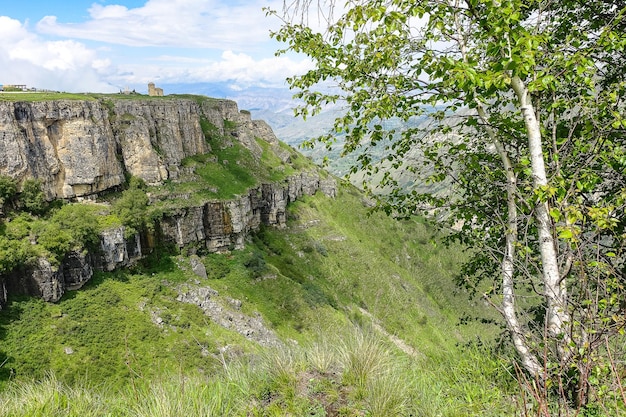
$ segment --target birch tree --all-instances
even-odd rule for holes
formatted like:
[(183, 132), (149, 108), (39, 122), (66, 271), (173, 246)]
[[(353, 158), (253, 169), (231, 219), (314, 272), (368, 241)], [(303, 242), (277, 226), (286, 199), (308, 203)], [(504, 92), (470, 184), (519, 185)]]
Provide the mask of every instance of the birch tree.
[[(333, 132), (315, 140), (330, 146), (340, 133), (345, 139), (342, 153), (359, 155), (351, 172), (364, 174), (363, 188), (377, 195), (380, 208), (397, 216), (438, 211), (441, 225), (456, 225), (449, 238), (466, 244), (473, 256), (464, 268), (463, 284), (482, 295), (501, 312), (522, 367), (545, 390), (553, 389), (573, 403), (583, 406), (597, 389), (595, 375), (611, 367), (611, 340), (624, 332), (625, 241), (626, 161), (625, 72), (616, 69), (625, 62), (625, 2), (594, 0), (353, 0), (327, 14), (335, 2), (304, 0), (285, 4), (283, 12), (268, 12), (282, 19), (282, 28), (272, 35), (287, 45), (281, 52), (305, 53), (314, 63), (314, 69), (287, 80), (303, 104), (295, 112), (305, 118), (330, 104), (343, 103), (346, 113), (335, 121)], [(312, 28), (306, 19), (308, 7), (317, 7), (314, 24), (323, 21), (322, 30)], [(386, 119), (398, 118), (405, 122), (405, 129), (384, 129)], [(410, 175), (416, 187), (401, 186), (398, 177)], [(373, 150), (383, 148), (382, 159)]]

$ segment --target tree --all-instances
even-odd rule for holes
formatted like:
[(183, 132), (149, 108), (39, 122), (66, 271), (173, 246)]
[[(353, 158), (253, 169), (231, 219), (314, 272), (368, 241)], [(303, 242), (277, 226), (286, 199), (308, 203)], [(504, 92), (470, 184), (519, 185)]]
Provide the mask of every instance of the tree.
[[(611, 338), (624, 332), (625, 241), (626, 161), (625, 74), (612, 66), (625, 60), (626, 3), (612, 1), (546, 0), (354, 0), (337, 17), (321, 12), (327, 19), (323, 32), (314, 30), (294, 12), (299, 6), (303, 17), (314, 2), (305, 0), (286, 4), (282, 14), (268, 11), (283, 20), (282, 28), (272, 35), (289, 46), (280, 52), (305, 53), (314, 63), (314, 69), (287, 80), (303, 103), (295, 112), (302, 117), (317, 113), (330, 103), (345, 103), (345, 114), (334, 122), (334, 131), (318, 139), (330, 147), (338, 133), (344, 135), (343, 154), (359, 154), (352, 171), (365, 173), (364, 189), (379, 193), (379, 207), (398, 216), (433, 209), (443, 214), (446, 225), (457, 225), (450, 237), (473, 248), (473, 256), (465, 268), (467, 286), (479, 292), (501, 312), (523, 369), (545, 388), (555, 387), (562, 397), (582, 407), (588, 402), (592, 371), (606, 367)], [(412, 175), (418, 188), (401, 188), (397, 175)], [(384, 129), (385, 121), (395, 117), (405, 122), (406, 129)], [(376, 160), (374, 150), (383, 148), (384, 157)], [(525, 295), (523, 305), (516, 300)]]
[(80, 204), (65, 204), (53, 213), (50, 219), (51, 223), (57, 225), (62, 230), (67, 231), (72, 238), (72, 244), (74, 248), (95, 250), (100, 243), (99, 226), (97, 217), (92, 205)]
[(121, 197), (114, 202), (114, 211), (126, 227), (125, 236), (130, 237), (144, 229), (152, 227), (153, 223), (150, 211), (148, 207), (149, 203), (149, 199), (145, 190), (145, 183), (140, 179), (132, 176), (129, 182), (129, 188), (123, 192)]
[(15, 180), (8, 176), (0, 175), (0, 211), (4, 205), (12, 200), (17, 192), (17, 186)]
[(28, 179), (23, 182), (20, 198), (21, 203), (25, 210), (33, 214), (42, 214), (46, 208), (46, 202), (40, 181), (36, 179)]

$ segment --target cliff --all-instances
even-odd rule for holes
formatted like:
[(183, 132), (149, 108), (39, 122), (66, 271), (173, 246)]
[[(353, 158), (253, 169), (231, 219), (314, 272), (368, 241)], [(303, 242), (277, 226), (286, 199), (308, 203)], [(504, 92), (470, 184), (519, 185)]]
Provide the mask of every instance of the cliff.
[(21, 182), (28, 177), (41, 180), (46, 197), (50, 200), (60, 198), (67, 199), (90, 196), (123, 184), (125, 171), (153, 185), (177, 178), (183, 158), (211, 151), (200, 123), (205, 119), (220, 135), (229, 134), (253, 152), (260, 152), (254, 138), (261, 138), (274, 145), (278, 141), (266, 122), (251, 120), (249, 112), (239, 111), (234, 101), (210, 99), (199, 102), (191, 99), (125, 99), (105, 98), (107, 99), (63, 100), (32, 102), (0, 102), (0, 175), (7, 175)]
[[(40, 180), (47, 199), (96, 200), (102, 192), (121, 187), (129, 175), (141, 178), (149, 185), (157, 186), (167, 182), (194, 181), (194, 176), (183, 163), (184, 158), (213, 152), (207, 134), (216, 135), (237, 142), (250, 151), (256, 160), (260, 160), (264, 150), (257, 140), (262, 140), (284, 161), (290, 157), (266, 123), (252, 120), (248, 112), (238, 110), (236, 103), (227, 100), (170, 98), (166, 99), (105, 99), (80, 101), (64, 100), (36, 102), (0, 102), (0, 174), (14, 178), (18, 184), (31, 177)], [(264, 224), (280, 227), (285, 225), (287, 204), (304, 195), (310, 195), (319, 190), (331, 197), (335, 195), (336, 185), (332, 178), (327, 178), (314, 168), (286, 176), (283, 180), (271, 182), (264, 181), (231, 199), (189, 199), (188, 203), (164, 211), (153, 231), (126, 238), (124, 226), (113, 227), (101, 232), (99, 250), (89, 252), (75, 250), (68, 252), (58, 267), (43, 257), (0, 277), (0, 309), (9, 294), (26, 294), (40, 297), (47, 301), (58, 301), (65, 291), (79, 288), (92, 277), (94, 270), (111, 270), (128, 265), (151, 250), (156, 241), (170, 242), (181, 248), (193, 243), (211, 253), (242, 248), (248, 235)]]

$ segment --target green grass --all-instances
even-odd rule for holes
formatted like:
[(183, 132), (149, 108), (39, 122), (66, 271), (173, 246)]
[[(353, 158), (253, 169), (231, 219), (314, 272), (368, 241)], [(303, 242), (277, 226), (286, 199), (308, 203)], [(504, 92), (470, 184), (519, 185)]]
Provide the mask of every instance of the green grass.
[[(370, 319), (359, 312), (362, 307), (375, 316), (389, 333), (401, 335), (420, 351), (435, 352), (454, 348), (460, 337), (448, 338), (445, 333), (459, 334), (452, 312), (440, 316), (432, 295), (424, 291), (424, 280), (430, 280), (430, 290), (445, 293), (451, 307), (466, 308), (462, 297), (452, 297), (445, 287), (450, 278), (454, 260), (441, 265), (430, 260), (450, 257), (450, 253), (427, 242), (435, 236), (424, 224), (417, 222), (399, 224), (379, 214), (369, 215), (350, 187), (342, 189), (340, 198), (334, 201), (319, 195), (305, 199), (290, 208), (289, 229), (263, 228), (243, 251), (235, 251), (228, 255), (210, 254), (203, 257), (210, 278), (203, 283), (232, 298), (243, 300), (242, 311), (250, 315), (260, 312), (266, 321), (282, 338), (306, 342), (326, 324), (345, 325), (349, 320), (366, 325)], [(184, 339), (189, 347), (186, 369), (194, 369), (198, 365), (192, 359), (197, 352), (192, 341), (195, 337), (214, 350), (221, 344), (207, 341), (201, 329), (208, 325), (198, 309), (175, 302), (175, 286), (196, 279), (178, 258), (157, 251), (129, 271), (99, 274), (82, 290), (69, 293), (56, 306), (32, 299), (12, 299), (7, 309), (0, 313), (2, 351), (11, 359), (0, 371), (6, 380), (12, 368), (17, 376), (40, 378), (48, 370), (53, 370), (61, 382), (73, 382), (81, 378), (99, 375), (118, 384), (128, 383), (131, 371), (121, 358), (131, 355), (138, 358), (137, 367), (150, 375), (149, 364), (157, 360), (165, 370), (175, 367), (180, 358), (169, 352), (171, 343)], [(189, 316), (187, 325), (191, 333), (163, 334), (151, 321), (150, 308), (168, 311), (171, 317)], [(76, 352), (70, 356), (63, 353), (65, 346), (72, 347)], [(262, 264), (250, 262), (256, 256), (263, 260)], [(186, 328), (175, 321), (171, 324), (179, 329)], [(226, 330), (220, 339), (227, 343)], [(404, 257), (400, 263), (395, 260), (396, 255)]]
[[(156, 206), (164, 210), (183, 206), (198, 205), (211, 200), (222, 200), (231, 199), (244, 194), (251, 188), (257, 185), (259, 181), (255, 174), (260, 168), (250, 152), (238, 143), (234, 143), (230, 146), (225, 146), (214, 140), (212, 144), (213, 151), (209, 154), (192, 156), (185, 159), (181, 165), (193, 168), (195, 174), (192, 179), (176, 182), (168, 182), (161, 186), (149, 187), (149, 192), (162, 200), (157, 202)], [(186, 198), (178, 199), (174, 196), (183, 194)]]
[(198, 105), (202, 106), (204, 104), (209, 103), (207, 104), (217, 103), (223, 99), (218, 99), (205, 96), (201, 95), (185, 94), (170, 94), (163, 97), (167, 97), (177, 99), (187, 99), (195, 101)]
[(233, 196), (242, 194), (258, 183), (252, 168), (254, 164), (252, 154), (246, 149), (237, 143), (232, 146), (223, 146), (213, 150), (218, 159), (216, 163), (209, 163), (197, 168), (196, 172), (205, 183), (211, 184), (219, 189), (215, 197), (222, 199), (232, 198)]
[(92, 94), (88, 94), (49, 92), (5, 92), (0, 94), (0, 101), (23, 102), (34, 102), (56, 100), (95, 100), (95, 98)]
[[(495, 342), (501, 329), (488, 323), (497, 314), (458, 289), (453, 280), (466, 256), (463, 247), (444, 247), (440, 235), (423, 219), (395, 220), (366, 208), (362, 194), (348, 184), (341, 184), (335, 200), (320, 195), (305, 197), (288, 207), (288, 228), (263, 227), (250, 237), (244, 250), (223, 254), (205, 254), (200, 247), (184, 249), (183, 253), (198, 251), (208, 272), (206, 281), (192, 273), (189, 258), (160, 246), (128, 270), (97, 274), (82, 290), (67, 293), (57, 305), (31, 298), (12, 297), (0, 316), (0, 417), (9, 416), (385, 416), (486, 416), (519, 415), (531, 399), (520, 396), (510, 361), (500, 358)], [(282, 143), (277, 147), (257, 139), (263, 154), (255, 155), (205, 120), (200, 123), (213, 153), (186, 158), (183, 165), (193, 171), (189, 178), (146, 189), (157, 202), (147, 208), (155, 213), (241, 195), (262, 182), (279, 182), (312, 166), (310, 161)], [(55, 221), (71, 232), (66, 243), (88, 233), (95, 222), (97, 231), (121, 224), (121, 219), (101, 204), (60, 209), (39, 217), (12, 213), (0, 225), (0, 238), (11, 237), (43, 256), (65, 242), (47, 224)], [(176, 301), (180, 290), (208, 286), (219, 293), (212, 297), (224, 307), (253, 318), (258, 316), (285, 344), (275, 349), (263, 348), (235, 331), (216, 324), (196, 306)], [(112, 112), (113, 98), (163, 100), (169, 97), (106, 95), (62, 95), (66, 98), (99, 98)], [(623, 409), (618, 397), (605, 411), (590, 415), (619, 415)], [(32, 245), (30, 241), (47, 235), (47, 244)], [(185, 95), (202, 105), (213, 99)], [(460, 324), (469, 314), (485, 319)], [(29, 101), (43, 96), (18, 95)], [(73, 217), (71, 227), (61, 220)], [(108, 195), (114, 202), (119, 192)]]
[[(444, 366), (435, 368), (429, 362), (416, 362), (398, 356), (388, 342), (369, 331), (347, 326), (329, 334), (306, 345), (267, 350), (252, 360), (243, 358), (224, 363), (212, 373), (188, 375), (172, 372), (153, 379), (137, 378), (134, 383), (118, 390), (112, 389), (108, 384), (87, 386), (64, 383), (51, 374), (36, 382), (13, 382), (0, 395), (0, 416), (100, 416), (104, 415), (157, 417), (164, 416), (355, 416), (491, 416), (514, 415), (517, 405), (507, 400), (508, 392), (484, 377), (485, 371), (500, 370), (499, 362), (488, 359), (480, 352), (469, 352), (465, 359), (460, 361), (454, 356)], [(328, 356), (329, 366), (325, 372), (319, 369), (318, 354), (322, 351)], [(470, 386), (470, 382), (487, 382), (483, 385)], [(466, 379), (451, 390), (461, 377)], [(487, 378), (494, 376), (488, 371)]]
[[(283, 180), (305, 169), (314, 169), (314, 164), (308, 159), (291, 147), (281, 142), (277, 148), (266, 141), (262, 139), (257, 139), (256, 141), (263, 151), (261, 159), (261, 165), (266, 168), (265, 180), (276, 182)], [(288, 155), (288, 162), (285, 162), (278, 156), (277, 151), (282, 153)]]
[(180, 95), (174, 94), (162, 96), (150, 96), (143, 94), (136, 93), (132, 94), (123, 94), (115, 93), (111, 94), (95, 93), (78, 93), (56, 92), (0, 92), (0, 101), (33, 102), (56, 100), (108, 100), (112, 99), (121, 100), (161, 100), (190, 99), (195, 101), (199, 104), (209, 101), (217, 101), (217, 99), (195, 95)]
[[(61, 382), (72, 384), (82, 382), (100, 384), (105, 383), (112, 387), (127, 386), (134, 378), (147, 379), (156, 378), (164, 372), (174, 372), (180, 369), (209, 372), (218, 365), (215, 355), (203, 356), (202, 351), (217, 352), (218, 343), (236, 343), (245, 348), (246, 342), (237, 335), (231, 335), (220, 327), (210, 323), (197, 307), (175, 301), (174, 283), (184, 281), (184, 273), (177, 267), (174, 259), (163, 255), (159, 260), (159, 275), (155, 278), (151, 268), (139, 268), (140, 274), (121, 272), (110, 274), (99, 273), (81, 290), (67, 294), (58, 304), (49, 304), (29, 298), (14, 298), (0, 317), (2, 332), (2, 350), (10, 357), (4, 367), (0, 368), (0, 381), (9, 378), (41, 378), (51, 370)], [(154, 320), (157, 316), (163, 320), (163, 326), (156, 326)]]
[[(316, 169), (310, 161), (286, 145), (280, 145), (276, 148), (262, 139), (256, 140), (262, 150), (260, 157), (253, 155), (252, 152), (237, 142), (216, 133), (216, 128), (205, 121), (203, 128), (212, 150), (209, 154), (194, 155), (183, 160), (182, 166), (193, 169), (194, 177), (177, 181), (170, 181), (161, 186), (149, 187), (150, 192), (160, 200), (155, 205), (160, 209), (165, 210), (192, 205), (200, 205), (207, 201), (214, 200), (227, 200), (246, 194), (250, 189), (264, 183), (280, 182), (304, 169)], [(276, 153), (279, 149), (283, 152), (289, 152), (290, 156), (289, 161), (283, 162)], [(184, 195), (184, 198), (176, 198), (177, 195)]]
[[(209, 277), (205, 280), (192, 274), (188, 257), (157, 251), (127, 271), (100, 273), (81, 290), (67, 294), (57, 305), (33, 299), (12, 298), (7, 309), (0, 313), (0, 363), (8, 359), (0, 369), (0, 415), (151, 416), (480, 416), (521, 415), (522, 405), (532, 400), (521, 398), (510, 363), (499, 356), (492, 342), (500, 329), (486, 324), (457, 325), (467, 311), (488, 316), (487, 309), (456, 290), (451, 278), (464, 256), (461, 248), (446, 248), (438, 243), (438, 234), (420, 219), (398, 222), (379, 213), (369, 213), (358, 192), (349, 186), (342, 186), (335, 201), (316, 194), (290, 206), (287, 229), (263, 228), (242, 251), (201, 256)], [(253, 318), (259, 312), (265, 322), (285, 343), (281, 348), (262, 348), (239, 334), (215, 324), (196, 307), (176, 301), (179, 287), (209, 286), (220, 293), (214, 297), (226, 306), (231, 298), (242, 301), (240, 311)], [(391, 334), (416, 350), (415, 354), (405, 353)], [(620, 415), (619, 405), (614, 406), (603, 415)]]

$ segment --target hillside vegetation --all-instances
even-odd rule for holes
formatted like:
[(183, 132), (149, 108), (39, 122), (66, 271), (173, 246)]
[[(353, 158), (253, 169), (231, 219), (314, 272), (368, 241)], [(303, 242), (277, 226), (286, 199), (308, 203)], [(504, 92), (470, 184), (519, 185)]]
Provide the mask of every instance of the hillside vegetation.
[[(457, 325), (467, 312), (484, 309), (454, 289), (453, 276), (464, 256), (461, 248), (442, 248), (432, 230), (422, 220), (396, 221), (378, 213), (370, 214), (358, 191), (344, 184), (335, 200), (317, 195), (291, 205), (287, 229), (263, 228), (242, 251), (200, 256), (208, 274), (206, 279), (193, 273), (189, 254), (159, 250), (130, 269), (99, 274), (82, 289), (65, 295), (57, 305), (30, 298), (14, 298), (0, 315), (1, 367), (0, 415), (190, 415), (501, 415), (514, 406), (505, 398), (510, 376), (495, 354), (469, 341), (490, 343), (497, 330), (485, 324)], [(217, 292), (213, 297), (225, 313), (261, 316), (265, 326), (278, 336), (280, 344), (265, 347), (233, 328), (227, 329), (203, 313), (198, 306), (177, 301), (181, 293), (207, 287)]]

